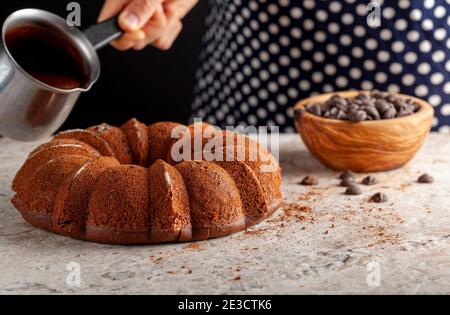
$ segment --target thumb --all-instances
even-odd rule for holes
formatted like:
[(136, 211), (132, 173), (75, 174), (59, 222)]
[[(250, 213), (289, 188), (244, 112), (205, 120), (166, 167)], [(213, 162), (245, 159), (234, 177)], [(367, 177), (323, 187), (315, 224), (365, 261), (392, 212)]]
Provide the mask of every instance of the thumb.
[(133, 32), (139, 30), (149, 22), (157, 10), (160, 6), (163, 0), (132, 0), (127, 4), (122, 12), (119, 17), (119, 24), (122, 29), (128, 32)]

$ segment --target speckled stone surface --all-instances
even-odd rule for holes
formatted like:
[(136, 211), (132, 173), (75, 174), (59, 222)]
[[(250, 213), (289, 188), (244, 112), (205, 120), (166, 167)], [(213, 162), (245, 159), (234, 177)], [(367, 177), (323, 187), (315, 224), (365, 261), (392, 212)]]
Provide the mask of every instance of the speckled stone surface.
[[(363, 195), (350, 197), (343, 194), (344, 188), (338, 186), (337, 173), (327, 170), (312, 158), (296, 135), (285, 135), (280, 138), (280, 153), (284, 179), (283, 190), (287, 205), (268, 220), (246, 231), (225, 238), (195, 243), (152, 246), (110, 246), (74, 240), (36, 229), (24, 222), (9, 201), (12, 196), (10, 184), (14, 175), (36, 143), (19, 143), (4, 139), (0, 141), (0, 294), (98, 294), (102, 293), (123, 294), (246, 294), (359, 293), (387, 294), (418, 293), (450, 293), (450, 137), (433, 133), (415, 159), (402, 169), (375, 175), (380, 183), (374, 186), (362, 186)], [(369, 196), (378, 191), (385, 192), (390, 200), (383, 204), (368, 203)], [(429, 185), (419, 184), (414, 181), (423, 171), (434, 175), (435, 182)], [(316, 175), (320, 179), (317, 186), (302, 186), (297, 183), (308, 174)], [(72, 266), (80, 266), (80, 286), (77, 286), (77, 269)]]

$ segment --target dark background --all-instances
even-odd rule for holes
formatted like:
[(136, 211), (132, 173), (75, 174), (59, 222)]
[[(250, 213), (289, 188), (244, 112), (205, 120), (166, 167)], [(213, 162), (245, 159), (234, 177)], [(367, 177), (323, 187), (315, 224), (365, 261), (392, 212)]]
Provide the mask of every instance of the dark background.
[[(198, 66), (198, 57), (201, 47), (201, 39), (205, 30), (204, 21), (208, 9), (207, 0), (200, 0), (196, 8), (185, 18), (183, 31), (171, 50), (165, 52), (149, 47), (142, 51), (119, 52), (110, 47), (105, 48), (99, 52), (102, 68), (102, 74), (100, 79), (91, 91), (82, 95), (69, 118), (61, 129), (81, 128), (105, 122), (115, 125), (120, 125), (130, 118), (135, 117), (148, 124), (157, 121), (169, 120), (186, 123), (190, 115), (190, 107), (192, 100), (192, 93), (195, 82), (195, 73)], [(68, 14), (66, 7), (70, 0), (0, 0), (0, 20), (3, 24), (4, 19), (15, 10), (26, 8), (37, 8), (47, 10), (64, 17)], [(82, 9), (82, 29), (95, 22), (104, 0), (77, 0)]]

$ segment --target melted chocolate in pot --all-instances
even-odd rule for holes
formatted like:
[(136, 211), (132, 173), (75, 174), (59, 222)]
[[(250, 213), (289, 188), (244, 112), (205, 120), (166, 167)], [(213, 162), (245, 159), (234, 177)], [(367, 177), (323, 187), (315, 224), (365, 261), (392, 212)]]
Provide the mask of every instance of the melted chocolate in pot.
[(13, 28), (5, 34), (5, 42), (8, 49), (14, 59), (25, 71), (36, 79), (50, 86), (61, 89), (72, 89), (82, 87), (87, 82), (87, 76), (83, 64), (82, 59), (76, 48), (57, 34), (52, 33), (48, 30), (38, 26), (30, 25)]

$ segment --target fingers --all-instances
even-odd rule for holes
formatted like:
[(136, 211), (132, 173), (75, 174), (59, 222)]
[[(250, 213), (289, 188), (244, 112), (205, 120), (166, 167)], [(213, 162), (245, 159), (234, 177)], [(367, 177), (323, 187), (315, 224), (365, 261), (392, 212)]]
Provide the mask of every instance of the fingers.
[(136, 43), (144, 41), (146, 38), (146, 33), (140, 30), (135, 32), (130, 33), (126, 33), (118, 39), (112, 42), (111, 45), (115, 48), (121, 51), (124, 51), (132, 48)]
[(182, 19), (187, 15), (198, 2), (198, 0), (166, 0), (164, 3), (164, 8), (168, 15), (181, 20)]
[(151, 44), (155, 47), (161, 50), (169, 50), (173, 45), (173, 44), (177, 38), (181, 31), (183, 26), (180, 20), (174, 20), (174, 22), (167, 28), (166, 32), (154, 42)]
[(163, 0), (131, 0), (125, 7), (121, 13), (119, 17), (119, 24), (122, 29), (127, 32), (134, 32), (140, 29), (146, 25), (151, 19), (160, 6)]
[(102, 22), (118, 14), (130, 0), (106, 0), (98, 18), (98, 22)]

